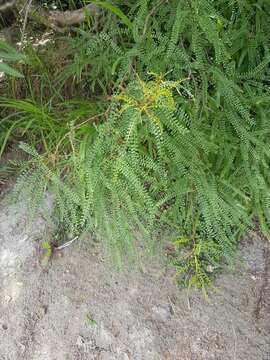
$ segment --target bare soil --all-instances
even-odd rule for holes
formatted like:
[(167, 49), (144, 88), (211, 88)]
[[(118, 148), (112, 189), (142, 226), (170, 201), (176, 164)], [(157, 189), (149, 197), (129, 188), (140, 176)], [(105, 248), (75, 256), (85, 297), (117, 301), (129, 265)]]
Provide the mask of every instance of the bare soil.
[(40, 244), (48, 239), (51, 229), (40, 214), (31, 227), (27, 226), (27, 214), (23, 206), (6, 206), (2, 203), (0, 210), (0, 360), (88, 360), (92, 359), (113, 360), (157, 360), (161, 359), (194, 360), (270, 360), (270, 243), (253, 232), (243, 241), (239, 251), (239, 261), (234, 272), (228, 272), (219, 276), (207, 300), (198, 290), (181, 290), (174, 285), (170, 271), (164, 272), (156, 263), (150, 264), (143, 268), (120, 274), (115, 272), (104, 260), (98, 246), (86, 246), (84, 242), (78, 242), (61, 251), (56, 251), (46, 266), (41, 266)]

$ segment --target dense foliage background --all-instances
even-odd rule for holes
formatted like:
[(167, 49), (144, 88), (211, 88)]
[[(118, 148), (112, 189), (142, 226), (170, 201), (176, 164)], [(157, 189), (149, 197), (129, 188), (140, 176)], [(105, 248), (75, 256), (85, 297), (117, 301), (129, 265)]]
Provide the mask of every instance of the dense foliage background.
[(269, 22), (270, 18), (270, 3), (266, 0), (175, 0), (142, 0), (138, 1), (95, 2), (101, 9), (98, 17), (89, 17), (83, 26), (74, 28), (66, 35), (56, 35), (45, 47), (37, 48), (29, 42), (24, 49), (24, 59), (14, 65), (23, 77), (7, 79), (4, 91), (7, 96), (0, 101), (2, 112), (0, 143), (2, 154), (10, 142), (22, 140), (21, 148), (31, 156), (19, 165), (21, 173), (14, 192), (28, 201), (33, 214), (41, 204), (47, 188), (54, 194), (55, 211), (54, 218), (60, 231), (72, 237), (91, 230), (103, 241), (117, 263), (121, 264), (124, 258), (139, 258), (142, 249), (147, 252), (154, 247), (166, 244), (166, 254), (176, 269), (179, 281), (202, 286), (224, 265), (232, 262), (238, 239), (257, 221), (264, 235), (268, 237), (270, 220), (269, 163), (270, 44)]

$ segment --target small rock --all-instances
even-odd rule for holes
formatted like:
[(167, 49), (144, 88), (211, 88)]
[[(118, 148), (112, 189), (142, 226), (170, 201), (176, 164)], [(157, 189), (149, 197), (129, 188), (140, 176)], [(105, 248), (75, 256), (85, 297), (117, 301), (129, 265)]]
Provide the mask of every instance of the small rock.
[(78, 336), (77, 341), (76, 339), (76, 344), (78, 348), (82, 348), (85, 344), (85, 342), (82, 336)]
[(111, 334), (103, 328), (101, 328), (96, 337), (96, 346), (100, 348), (107, 349), (109, 349), (111, 345), (113, 342), (113, 338)]
[(158, 321), (162, 321), (165, 322), (169, 320), (171, 316), (171, 314), (169, 306), (155, 306), (153, 307), (152, 308), (153, 314), (153, 318)]
[(211, 265), (207, 265), (206, 270), (208, 273), (213, 273), (214, 271), (214, 267)]
[(39, 319), (42, 319), (46, 314), (48, 310), (48, 307), (45, 305), (43, 305), (39, 307), (37, 311), (37, 315)]

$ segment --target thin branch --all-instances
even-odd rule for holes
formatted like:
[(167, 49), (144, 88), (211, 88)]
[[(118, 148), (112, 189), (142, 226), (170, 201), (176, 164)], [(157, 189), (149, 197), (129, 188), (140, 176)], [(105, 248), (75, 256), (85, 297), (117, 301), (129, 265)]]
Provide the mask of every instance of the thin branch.
[(167, 1), (165, 0), (161, 0), (151, 9), (146, 17), (143, 31), (142, 35), (145, 36), (145, 35), (147, 31), (149, 21), (151, 17), (153, 17), (155, 13), (159, 6), (161, 6), (163, 2)]
[(74, 241), (78, 239), (78, 236), (75, 237), (71, 240), (67, 242), (62, 245), (55, 248), (55, 250), (61, 250), (71, 245)]
[(54, 30), (60, 32), (65, 32), (70, 26), (77, 25), (87, 20), (90, 15), (97, 16), (99, 12), (99, 8), (93, 4), (89, 4), (84, 7), (77, 10), (71, 11), (48, 11), (32, 6), (30, 13), (31, 18), (35, 21), (53, 29)]
[(25, 33), (27, 22), (27, 21), (29, 14), (30, 9), (32, 2), (32, 0), (29, 0), (26, 6), (24, 18), (22, 31), (21, 34), (21, 42), (19, 48), (19, 50), (21, 50), (23, 45)]

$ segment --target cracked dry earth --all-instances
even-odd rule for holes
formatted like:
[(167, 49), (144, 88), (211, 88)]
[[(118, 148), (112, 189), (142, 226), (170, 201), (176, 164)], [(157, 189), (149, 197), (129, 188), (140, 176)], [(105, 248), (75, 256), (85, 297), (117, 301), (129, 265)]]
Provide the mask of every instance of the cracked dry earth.
[(0, 360), (89, 360), (93, 359), (112, 360), (156, 360), (160, 359), (193, 360), (270, 360), (270, 250), (268, 242), (252, 232), (243, 242), (239, 251), (240, 260), (234, 272), (220, 275), (215, 284), (217, 289), (211, 292), (208, 301), (198, 292), (177, 289), (173, 284), (170, 274), (161, 272), (157, 265), (147, 265), (143, 271), (134, 270), (127, 274), (116, 274), (103, 260), (97, 248), (76, 243), (54, 255), (46, 268), (40, 266), (40, 245), (48, 236), (48, 226), (40, 215), (31, 226), (27, 226), (27, 214), (22, 207), (6, 206), (2, 203), (0, 212)]

